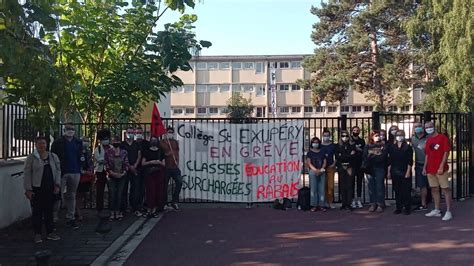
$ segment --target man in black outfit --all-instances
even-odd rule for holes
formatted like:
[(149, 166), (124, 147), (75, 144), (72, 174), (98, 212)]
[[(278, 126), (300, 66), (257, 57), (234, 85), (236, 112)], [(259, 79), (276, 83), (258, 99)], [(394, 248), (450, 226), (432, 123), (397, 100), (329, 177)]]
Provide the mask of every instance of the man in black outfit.
[[(364, 178), (364, 173), (361, 168), (362, 158), (363, 151), (366, 144), (363, 138), (360, 137), (360, 129), (357, 125), (352, 128), (352, 140), (356, 150), (356, 154), (354, 157), (354, 162), (353, 166), (354, 176), (353, 186), (354, 190), (357, 189), (357, 197), (355, 197), (355, 192), (351, 206), (353, 208), (364, 208), (361, 201), (362, 189), (362, 182)], [(357, 188), (355, 185), (356, 182)]]

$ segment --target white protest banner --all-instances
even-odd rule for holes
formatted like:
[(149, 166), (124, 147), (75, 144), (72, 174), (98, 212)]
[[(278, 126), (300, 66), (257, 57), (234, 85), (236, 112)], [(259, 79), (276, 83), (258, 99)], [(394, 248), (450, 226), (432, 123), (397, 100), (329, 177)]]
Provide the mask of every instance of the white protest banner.
[(182, 195), (187, 199), (201, 199), (214, 201), (235, 202), (257, 202), (270, 201), (284, 197), (292, 198), (296, 197), (302, 169), (303, 139), (303, 121), (294, 120), (283, 122), (267, 122), (251, 124), (233, 124), (214, 122), (183, 122), (177, 124), (177, 136), (180, 146), (180, 166), (183, 176), (183, 188)]

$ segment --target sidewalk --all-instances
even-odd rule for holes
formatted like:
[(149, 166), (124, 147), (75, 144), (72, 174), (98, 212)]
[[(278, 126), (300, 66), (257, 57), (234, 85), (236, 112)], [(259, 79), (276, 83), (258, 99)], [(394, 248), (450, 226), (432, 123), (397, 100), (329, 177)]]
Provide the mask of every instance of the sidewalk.
[(37, 244), (33, 243), (33, 233), (30, 219), (19, 222), (7, 228), (0, 230), (0, 266), (13, 265), (36, 265), (34, 256), (35, 252), (43, 250), (49, 250), (53, 253), (49, 261), (51, 265), (89, 265), (101, 254), (138, 219), (130, 213), (121, 221), (116, 221), (112, 222), (112, 230), (104, 237), (95, 233), (95, 229), (99, 222), (96, 210), (83, 210), (84, 219), (79, 229), (74, 230), (65, 226), (65, 220), (60, 220), (57, 225), (57, 233), (62, 239), (58, 241), (50, 241), (43, 238), (43, 243)]

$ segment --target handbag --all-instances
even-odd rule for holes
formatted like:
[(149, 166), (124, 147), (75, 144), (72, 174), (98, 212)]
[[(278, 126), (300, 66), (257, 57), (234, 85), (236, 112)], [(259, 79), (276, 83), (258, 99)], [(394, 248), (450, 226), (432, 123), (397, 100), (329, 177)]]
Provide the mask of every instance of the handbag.
[(80, 183), (92, 183), (94, 180), (94, 175), (91, 173), (84, 173), (86, 174), (81, 174), (80, 179)]

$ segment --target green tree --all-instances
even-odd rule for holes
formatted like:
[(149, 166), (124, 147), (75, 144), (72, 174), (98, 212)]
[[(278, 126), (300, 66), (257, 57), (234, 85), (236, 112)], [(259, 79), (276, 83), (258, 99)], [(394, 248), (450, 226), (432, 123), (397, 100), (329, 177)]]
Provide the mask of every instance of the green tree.
[(410, 49), (407, 45), (407, 40), (402, 23), (409, 16), (412, 0), (397, 1), (381, 0), (349, 1), (330, 0), (326, 3), (322, 3), (320, 8), (312, 7), (311, 13), (317, 16), (319, 20), (313, 27), (312, 40), (316, 45), (315, 54), (305, 60), (304, 67), (312, 72), (311, 79), (306, 81), (298, 81), (303, 86), (310, 87), (313, 92), (313, 101), (315, 105), (323, 100), (334, 102), (345, 100), (349, 87), (364, 94), (368, 100), (374, 101), (378, 110), (385, 110), (387, 104), (395, 100), (395, 97), (406, 97), (407, 93), (402, 93), (408, 90), (413, 82), (410, 70)]
[(474, 0), (455, 0), (451, 1), (431, 0), (419, 0), (415, 14), (407, 21), (406, 27), (410, 42), (414, 48), (416, 63), (419, 69), (419, 75), (423, 78), (420, 83), (428, 94), (424, 101), (423, 108), (429, 110), (449, 112), (461, 111), (465, 112), (474, 111), (474, 82), (473, 78), (474, 68)]
[(254, 108), (254, 107), (250, 98), (246, 99), (244, 98), (240, 92), (233, 92), (231, 98), (227, 101), (228, 117), (232, 119), (236, 119), (240, 120), (241, 119), (250, 118), (252, 115)]

